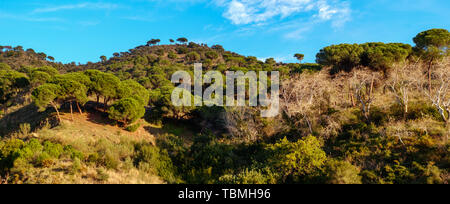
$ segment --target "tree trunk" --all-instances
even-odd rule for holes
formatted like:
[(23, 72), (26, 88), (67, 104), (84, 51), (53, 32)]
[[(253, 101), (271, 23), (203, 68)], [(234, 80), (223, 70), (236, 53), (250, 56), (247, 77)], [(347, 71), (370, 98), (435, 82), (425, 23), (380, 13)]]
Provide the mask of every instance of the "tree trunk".
[(52, 107), (53, 106), (57, 113), (58, 121), (61, 123), (62, 122), (59, 111), (56, 105), (57, 104), (51, 103)]
[(432, 87), (431, 72), (432, 67), (433, 63), (433, 60), (430, 60), (428, 68), (428, 79), (429, 85), (428, 85), (430, 97), (432, 94)]
[(77, 107), (80, 114), (83, 114), (83, 111), (82, 111), (78, 102), (76, 102)]
[(375, 75), (374, 77), (373, 75), (370, 88), (369, 100), (371, 100), (373, 93), (375, 79)]
[(353, 93), (350, 93), (351, 103), (352, 103), (352, 107), (356, 107), (356, 105)]
[(306, 121), (311, 134), (312, 136), (313, 132), (312, 125), (309, 119), (305, 113), (304, 116), (304, 117)]
[(107, 97), (104, 97), (104, 106), (103, 109), (105, 113), (107, 109), (107, 102), (108, 104), (107, 99)]
[(70, 102), (70, 108), (71, 116), (72, 122), (73, 120), (74, 122), (73, 111), (72, 105), (73, 101)]
[(408, 109), (408, 104), (405, 104), (404, 107), (404, 118), (405, 122), (407, 119), (407, 115), (409, 110)]

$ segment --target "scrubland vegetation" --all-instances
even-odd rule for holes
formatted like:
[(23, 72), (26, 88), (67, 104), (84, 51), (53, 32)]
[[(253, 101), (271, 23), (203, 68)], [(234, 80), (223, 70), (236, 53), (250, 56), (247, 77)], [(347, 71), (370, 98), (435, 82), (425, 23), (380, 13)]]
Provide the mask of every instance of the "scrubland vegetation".
[[(179, 38), (176, 45), (159, 45), (160, 39), (152, 39), (147, 44), (123, 53), (115, 53), (113, 57), (100, 56), (100, 62), (82, 65), (54, 63), (52, 57), (19, 47), (2, 46), (0, 50), (0, 137), (0, 183), (183, 183), (206, 184), (272, 184), (295, 183), (360, 184), (445, 184), (449, 183), (450, 87), (449, 31), (441, 29), (433, 29), (419, 34), (414, 38), (415, 46), (398, 43), (376, 43), (332, 45), (319, 51), (316, 64), (301, 64), (304, 54), (294, 54), (300, 63), (284, 64), (268, 58), (264, 63), (255, 57), (247, 57), (227, 51), (220, 45), (211, 46), (190, 42), (185, 38)], [(170, 80), (172, 73), (182, 70), (192, 73), (194, 62), (202, 62), (206, 70), (229, 71), (277, 71), (281, 72), (280, 115), (273, 118), (260, 118), (261, 107), (174, 107), (171, 102), (171, 94), (175, 86)]]

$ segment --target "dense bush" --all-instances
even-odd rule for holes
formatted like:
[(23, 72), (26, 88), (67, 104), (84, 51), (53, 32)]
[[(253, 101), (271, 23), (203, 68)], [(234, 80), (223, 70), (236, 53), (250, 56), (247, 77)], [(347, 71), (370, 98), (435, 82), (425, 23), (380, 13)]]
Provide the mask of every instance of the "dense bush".
[(124, 123), (125, 128), (129, 124), (134, 122), (141, 118), (145, 115), (145, 109), (142, 105), (141, 102), (138, 101), (133, 98), (125, 98), (120, 100), (113, 104), (109, 110), (109, 118)]
[(361, 178), (361, 176), (359, 176), (360, 171), (359, 169), (348, 162), (344, 161), (340, 161), (334, 160), (332, 159), (327, 162), (325, 169), (325, 171), (327, 175), (327, 182), (331, 184), (360, 184), (362, 183)]
[(398, 43), (391, 43), (387, 44), (381, 43), (366, 43), (364, 44), (347, 44), (333, 45), (322, 49), (317, 55), (317, 63), (326, 66), (332, 66), (333, 68), (332, 73), (337, 73), (341, 71), (349, 72), (354, 68), (360, 66), (366, 66), (375, 71), (381, 71), (388, 72), (392, 67), (396, 63), (404, 62), (412, 53), (412, 48), (410, 45)]
[(286, 178), (290, 176), (304, 176), (309, 174), (313, 174), (324, 165), (326, 160), (326, 156), (325, 152), (321, 149), (322, 145), (318, 139), (312, 136), (309, 136), (305, 138), (296, 142), (289, 142), (286, 138), (273, 145), (268, 146), (269, 153), (272, 157), (269, 159), (270, 165), (274, 167), (276, 171)]
[(142, 126), (139, 122), (138, 124), (131, 125), (127, 127), (126, 128), (127, 131), (131, 132), (135, 132)]
[(177, 176), (177, 172), (176, 168), (173, 164), (167, 152), (151, 145), (145, 144), (139, 144), (135, 146), (137, 154), (135, 158), (135, 162), (141, 169), (145, 169), (147, 171), (156, 171), (158, 175), (160, 175), (163, 179), (169, 183), (175, 183), (179, 182), (179, 178)]

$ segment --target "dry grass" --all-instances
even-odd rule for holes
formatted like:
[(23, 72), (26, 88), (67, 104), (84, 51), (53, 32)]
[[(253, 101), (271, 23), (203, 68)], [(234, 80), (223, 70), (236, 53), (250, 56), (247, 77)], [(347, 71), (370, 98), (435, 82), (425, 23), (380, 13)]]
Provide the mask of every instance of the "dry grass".
[[(155, 137), (149, 132), (145, 130), (151, 125), (143, 121), (139, 121), (143, 124), (135, 133), (128, 132), (119, 127), (103, 123), (102, 118), (95, 115), (83, 114), (73, 114), (74, 121), (69, 113), (62, 116), (63, 121), (61, 125), (53, 129), (45, 128), (34, 133), (30, 136), (43, 140), (50, 141), (64, 145), (69, 145), (84, 153), (95, 152), (100, 148), (112, 151), (117, 155), (123, 156), (132, 155), (133, 151), (128, 144), (135, 142), (142, 142), (155, 144)], [(141, 170), (133, 166), (132, 161), (122, 161), (117, 168), (108, 169), (83, 163), (73, 171), (75, 165), (72, 159), (55, 161), (55, 164), (48, 168), (29, 168), (25, 173), (27, 178), (26, 183), (65, 184), (69, 184), (73, 183), (80, 184), (161, 184), (165, 182), (154, 173), (150, 173)]]
[(64, 114), (62, 117), (62, 125), (52, 129), (44, 129), (35, 134), (36, 137), (51, 140), (56, 140), (62, 144), (75, 144), (81, 141), (87, 143), (95, 142), (101, 139), (105, 139), (117, 143), (121, 142), (125, 138), (130, 141), (134, 141), (138, 142), (143, 141), (155, 144), (155, 137), (145, 129), (151, 126), (151, 125), (142, 120), (140, 123), (143, 124), (137, 131), (132, 133), (127, 131), (120, 127), (107, 124), (100, 116), (93, 114), (73, 114), (74, 119), (72, 122), (70, 114)]
[(50, 168), (29, 168), (26, 173), (27, 179), (25, 183), (36, 184), (162, 184), (166, 183), (162, 179), (155, 175), (144, 172), (134, 168), (125, 170), (111, 170), (83, 165), (78, 173), (70, 173), (71, 168), (72, 170), (73, 162), (61, 160)]

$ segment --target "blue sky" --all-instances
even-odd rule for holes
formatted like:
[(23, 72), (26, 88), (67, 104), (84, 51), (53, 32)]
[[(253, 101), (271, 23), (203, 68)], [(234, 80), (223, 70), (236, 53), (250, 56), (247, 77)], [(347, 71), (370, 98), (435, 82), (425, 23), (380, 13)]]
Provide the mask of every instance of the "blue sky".
[(412, 38), (421, 31), (433, 28), (450, 28), (450, 1), (446, 0), (291, 0), (117, 0), (88, 0), (84, 1), (68, 0), (0, 0), (0, 45), (19, 45), (46, 53), (56, 58), (56, 61), (69, 62), (73, 61), (84, 63), (88, 61), (97, 62), (101, 55), (111, 56), (115, 52), (121, 52), (145, 43), (152, 38), (158, 38), (167, 44), (170, 38), (186, 37), (193, 42), (222, 45), (227, 49), (244, 55), (255, 56), (261, 59), (273, 57), (279, 61), (294, 62), (294, 53), (302, 53), (306, 55), (305, 61), (314, 62), (316, 53), (323, 47), (333, 44), (344, 43), (358, 43), (378, 41), (412, 43)]

